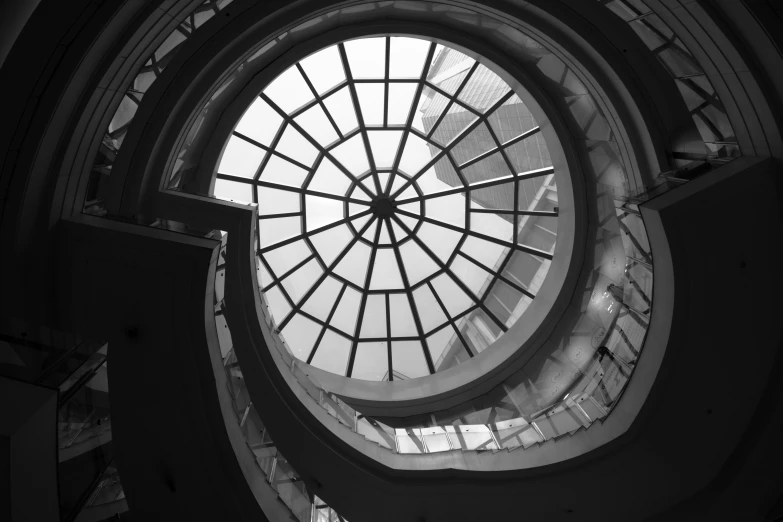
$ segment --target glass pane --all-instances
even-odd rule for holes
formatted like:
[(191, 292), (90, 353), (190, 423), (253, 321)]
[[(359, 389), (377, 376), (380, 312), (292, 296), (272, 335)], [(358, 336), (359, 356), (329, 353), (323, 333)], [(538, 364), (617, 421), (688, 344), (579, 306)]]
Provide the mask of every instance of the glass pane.
[(361, 242), (357, 242), (352, 247), (338, 264), (333, 272), (358, 286), (364, 287), (366, 274), (370, 255), (370, 248)]
[(293, 318), (288, 323), (281, 333), (293, 355), (305, 362), (309, 356), (321, 329), (320, 325), (299, 314), (295, 314)]
[(303, 310), (317, 318), (326, 321), (338, 296), (343, 284), (331, 277), (326, 277), (311, 295), (309, 299), (303, 304)]
[(289, 217), (287, 218), (281, 218), (260, 220), (259, 227), (260, 245), (262, 248), (273, 245), (283, 240), (291, 238), (301, 234), (301, 217)]
[(457, 165), (461, 165), (468, 161), (497, 147), (497, 145), (493, 139), (485, 122), (480, 124), (454, 146), (451, 151)]
[(346, 86), (341, 89), (324, 100), (324, 104), (343, 135), (347, 134), (358, 126), (358, 122), (355, 111), (349, 88)]
[(456, 50), (438, 44), (430, 69), (427, 74), (427, 80), (450, 94), (454, 94), (462, 82), (468, 71), (474, 64), (475, 60)]
[(416, 84), (412, 83), (391, 83), (389, 89), (388, 125), (403, 125), (407, 123), (411, 108), (411, 106), (416, 90)]
[(280, 322), (287, 316), (291, 309), (290, 303), (286, 300), (279, 287), (276, 286), (264, 293), (275, 321)]
[(420, 78), (423, 72), (423, 68), (427, 53), (431, 45), (429, 41), (414, 38), (404, 37), (391, 37), (389, 74), (390, 78)]
[(261, 98), (256, 98), (252, 105), (246, 111), (236, 128), (236, 131), (266, 146), (270, 146), (272, 141), (278, 130), (283, 120), (282, 116)]
[(409, 337), (418, 335), (418, 333), (411, 310), (408, 294), (389, 294), (391, 337)]
[(285, 112), (289, 114), (314, 98), (312, 92), (307, 85), (304, 79), (296, 67), (291, 67), (281, 74), (266, 87), (263, 92), (276, 104)]
[(433, 279), (431, 283), (434, 289), (437, 293), (449, 314), (453, 317), (463, 312), (474, 304), (472, 300), (449, 276), (443, 274)]
[(282, 283), (288, 294), (295, 304), (299, 301), (307, 292), (323, 273), (323, 271), (316, 260), (312, 259), (294, 272), (294, 273), (285, 278)]
[(413, 127), (427, 135), (435, 125), (448, 104), (449, 100), (444, 96), (431, 88), (425, 86), (422, 91), (413, 121)]
[(347, 246), (352, 239), (353, 235), (347, 225), (343, 224), (311, 236), (310, 240), (315, 248), (316, 252), (327, 266), (331, 265), (336, 258)]
[(400, 253), (410, 285), (415, 285), (424, 279), (435, 273), (439, 268), (433, 259), (414, 241), (406, 241), (400, 248)]
[(416, 175), (431, 159), (436, 150), (425, 141), (414, 134), (409, 134), (404, 147), (400, 162), (399, 169), (410, 175)]
[(403, 285), (399, 267), (394, 253), (391, 249), (386, 248), (377, 250), (375, 259), (370, 287), (371, 290), (386, 290), (401, 289)]
[(237, 176), (245, 178), (253, 178), (255, 175), (266, 153), (265, 151), (236, 136), (231, 136), (221, 158), (218, 168), (218, 173)]
[(300, 167), (276, 155), (272, 155), (262, 171), (260, 178), (263, 181), (283, 184), (292, 186), (301, 187), (304, 181), (307, 176), (308, 172)]
[(312, 165), (318, 155), (318, 150), (297, 130), (292, 126), (287, 126), (275, 150), (280, 153), (307, 166)]
[(367, 295), (366, 304), (362, 321), (360, 337), (365, 338), (384, 338), (388, 336), (387, 331), (386, 308), (385, 297), (382, 295)]
[(384, 89), (383, 84), (377, 83), (362, 83), (356, 85), (356, 90), (364, 124), (369, 126), (374, 125), (383, 125), (384, 107)]
[(258, 206), (258, 211), (259, 215), (270, 215), (293, 212), (298, 212), (300, 209), (300, 196), (295, 192), (287, 190), (282, 190), (263, 187), (257, 188)]
[(481, 112), (484, 112), (496, 103), (499, 99), (510, 91), (510, 87), (496, 74), (480, 63), (457, 98)]
[(443, 262), (447, 262), (461, 238), (461, 234), (457, 232), (438, 226), (428, 223), (424, 223), (419, 230), (418, 237), (422, 243)]
[(388, 380), (388, 351), (387, 342), (369, 342), (365, 343), (358, 343), (351, 377), (364, 380), (377, 381)]
[(348, 334), (353, 336), (356, 326), (361, 299), (361, 295), (355, 290), (349, 287), (345, 291), (332, 318), (331, 325)]
[(477, 119), (475, 115), (467, 110), (462, 106), (455, 103), (450, 107), (435, 131), (432, 135), (432, 139), (437, 143), (441, 145), (446, 145), (462, 134), (465, 129)]
[(518, 96), (514, 95), (488, 117), (488, 121), (499, 140), (503, 143), (535, 128), (537, 124), (529, 110), (522, 102)]
[(306, 225), (308, 230), (313, 230), (340, 220), (344, 217), (343, 212), (343, 204), (340, 200), (308, 195), (305, 197)]
[(395, 380), (421, 377), (429, 374), (421, 342), (417, 341), (400, 341), (392, 343), (392, 364)]
[(336, 167), (332, 161), (327, 158), (323, 158), (316, 170), (314, 175), (307, 188), (310, 190), (345, 196), (352, 181), (345, 173)]
[(365, 172), (369, 169), (369, 165), (363, 141), (361, 135), (356, 135), (334, 148), (332, 152), (335, 158), (350, 172), (355, 175), (359, 175)]
[(351, 341), (329, 330), (327, 330), (317, 348), (311, 363), (315, 367), (340, 375), (345, 375), (346, 370), (351, 348)]
[(423, 285), (417, 289), (413, 293), (423, 330), (427, 333), (438, 326), (442, 325), (447, 319), (435, 297), (427, 285)]
[(300, 62), (308, 78), (318, 93), (322, 94), (333, 87), (345, 80), (345, 75), (337, 46), (333, 45), (309, 56)]
[(444, 371), (457, 365), (469, 359), (470, 357), (461, 340), (452, 326), (446, 326), (427, 338), (427, 342), (435, 366), (436, 372)]
[(464, 194), (453, 194), (451, 195), (442, 196), (432, 198), (425, 201), (425, 214), (428, 218), (460, 227), (466, 227), (466, 211), (465, 198)]
[(373, 38), (365, 38), (344, 42), (345, 49), (352, 75), (356, 79), (384, 78), (385, 72), (386, 39), (382, 37), (377, 37)]
[(320, 105), (316, 105), (295, 118), (295, 121), (321, 145), (326, 146), (338, 139), (337, 134)]
[(495, 270), (502, 260), (501, 256), (505, 257), (506, 247), (481, 239), (470, 236), (468, 236), (462, 246), (461, 251), (473, 258), (483, 265), (491, 269)]
[(368, 131), (368, 136), (376, 168), (380, 169), (385, 168), (391, 168), (397, 152), (402, 135), (402, 131)]
[(263, 255), (272, 270), (278, 277), (286, 272), (311, 255), (310, 249), (302, 239), (293, 243), (273, 249)]
[(498, 151), (485, 158), (463, 169), (462, 172), (468, 183), (472, 184), (484, 181), (489, 181), (505, 177), (509, 177), (513, 174), (509, 169), (508, 165), (502, 155)]
[(467, 288), (471, 290), (476, 296), (480, 298), (486, 290), (491, 281), (492, 275), (486, 271), (461, 256), (457, 256), (451, 264), (451, 270)]

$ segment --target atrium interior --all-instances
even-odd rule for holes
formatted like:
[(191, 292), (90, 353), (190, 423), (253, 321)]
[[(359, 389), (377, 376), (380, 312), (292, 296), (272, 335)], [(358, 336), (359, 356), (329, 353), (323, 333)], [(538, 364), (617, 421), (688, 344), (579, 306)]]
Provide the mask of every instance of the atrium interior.
[[(151, 0), (144, 2), (17, 0), (0, 5), (0, 90), (8, 102), (0, 126), (0, 229), (4, 238), (0, 311), (0, 520), (47, 522), (186, 520), (344, 522), (508, 520), (559, 521), (781, 521), (783, 513), (783, 396), (781, 229), (783, 222), (783, 4), (772, 0), (295, 0)], [(737, 203), (742, 192), (754, 194), (753, 206)]]

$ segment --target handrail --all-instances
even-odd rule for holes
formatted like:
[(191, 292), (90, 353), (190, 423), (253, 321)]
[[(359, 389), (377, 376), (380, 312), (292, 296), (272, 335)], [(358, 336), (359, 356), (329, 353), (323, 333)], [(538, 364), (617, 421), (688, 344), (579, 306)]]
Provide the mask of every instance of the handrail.
[(628, 24), (640, 40), (655, 56), (674, 81), (678, 83), (678, 91), (687, 107), (695, 106), (691, 111), (691, 116), (704, 144), (705, 153), (699, 157), (690, 152), (673, 151), (674, 159), (683, 160), (705, 160), (709, 158), (732, 158), (741, 155), (738, 141), (726, 109), (706, 72), (696, 57), (687, 46), (655, 11), (645, 4), (645, 0), (615, 0), (611, 2), (599, 2), (605, 7)]
[(207, 0), (194, 7), (176, 27), (172, 28), (166, 39), (150, 54), (137, 72), (133, 81), (126, 91), (106, 129), (94, 158), (86, 197), (83, 203), (83, 212), (102, 217), (107, 215), (106, 198), (98, 196), (102, 193), (100, 187), (111, 174), (112, 168), (121, 149), (123, 142), (145, 94), (158, 78), (177, 52), (197, 30), (217, 14), (225, 9), (233, 0)]
[[(251, 401), (239, 363), (232, 347), (227, 345), (231, 337), (218, 335), (221, 351), (224, 355), (223, 364), (227, 379), (227, 384), (238, 423), (245, 437), (246, 444), (256, 457), (256, 464), (266, 477), (270, 485), (278, 492), (279, 498), (289, 510), (293, 519), (303, 522), (317, 522), (317, 511), (328, 508), (319, 498), (310, 496), (301, 478), (277, 449)], [(225, 265), (220, 263), (216, 271), (215, 300), (214, 310), (217, 317), (222, 315), (225, 306), (222, 296), (222, 284)], [(225, 235), (220, 255), (222, 260), (225, 255)], [(343, 518), (337, 515), (341, 521), (345, 522)]]
[[(375, 418), (364, 415), (318, 384), (307, 372), (308, 366), (293, 356), (280, 335), (274, 335), (275, 347), (290, 371), (310, 397), (343, 426), (393, 453), (409, 454), (432, 453), (455, 450), (480, 451), (512, 450), (520, 447), (527, 448), (577, 431), (605, 418), (616, 403), (622, 390), (610, 393), (608, 380), (621, 375), (626, 384), (642, 343), (637, 348), (633, 359), (627, 360), (605, 348), (595, 353), (581, 378), (573, 383), (554, 406), (549, 406), (532, 415), (515, 417), (494, 422), (469, 424), (461, 421), (434, 425), (417, 423), (396, 428)], [(643, 224), (637, 223), (625, 228), (635, 241), (628, 241), (630, 245), (646, 244), (646, 237), (640, 238), (633, 235), (644, 231)], [(262, 307), (263, 318), (272, 332), (278, 330), (265, 301)], [(231, 347), (224, 347), (223, 352), (228, 354), (234, 368), (238, 364)], [(226, 304), (216, 296), (216, 313), (221, 314)], [(639, 292), (631, 284), (626, 291), (632, 299)], [(631, 305), (624, 302), (619, 305), (631, 311)], [(626, 311), (626, 318), (641, 313)], [(618, 218), (623, 211), (618, 207)], [(649, 310), (643, 317), (649, 318)], [(632, 261), (633, 265), (644, 266)], [(648, 257), (652, 254), (643, 252)]]

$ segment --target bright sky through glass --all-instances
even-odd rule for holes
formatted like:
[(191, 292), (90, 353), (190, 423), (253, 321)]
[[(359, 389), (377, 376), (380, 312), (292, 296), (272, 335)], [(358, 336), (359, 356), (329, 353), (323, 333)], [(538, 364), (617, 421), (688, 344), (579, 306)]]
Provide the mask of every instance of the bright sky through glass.
[(557, 196), (551, 159), (536, 122), (509, 86), (485, 65), (453, 49), (419, 38), (381, 36), (344, 42), (312, 54), (275, 78), (249, 107), (227, 143), (218, 169), (215, 196), (259, 203), (259, 282), (287, 348), (298, 358), (324, 370), (365, 380), (395, 380), (421, 377), (453, 367), (488, 347), (522, 315), (542, 283), (553, 254), (557, 227)]

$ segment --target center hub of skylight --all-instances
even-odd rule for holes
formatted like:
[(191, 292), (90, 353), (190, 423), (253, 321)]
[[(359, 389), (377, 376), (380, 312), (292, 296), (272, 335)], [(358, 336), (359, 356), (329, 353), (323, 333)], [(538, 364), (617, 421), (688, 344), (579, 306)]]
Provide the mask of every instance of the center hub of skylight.
[(554, 253), (558, 219), (555, 171), (539, 126), (519, 95), (481, 59), (424, 38), (380, 36), (342, 42), (312, 54), (274, 78), (247, 110), (226, 145), (217, 174), (218, 182), (251, 192), (260, 216), (258, 231), (259, 281), (276, 326), (288, 349), (299, 359), (331, 373), (366, 380), (400, 380), (421, 377), (449, 369), (491, 347), (525, 312), (544, 281)]
[(386, 218), (390, 218), (394, 213), (394, 204), (392, 200), (387, 196), (380, 196), (373, 201), (372, 208), (376, 217), (382, 219)]

